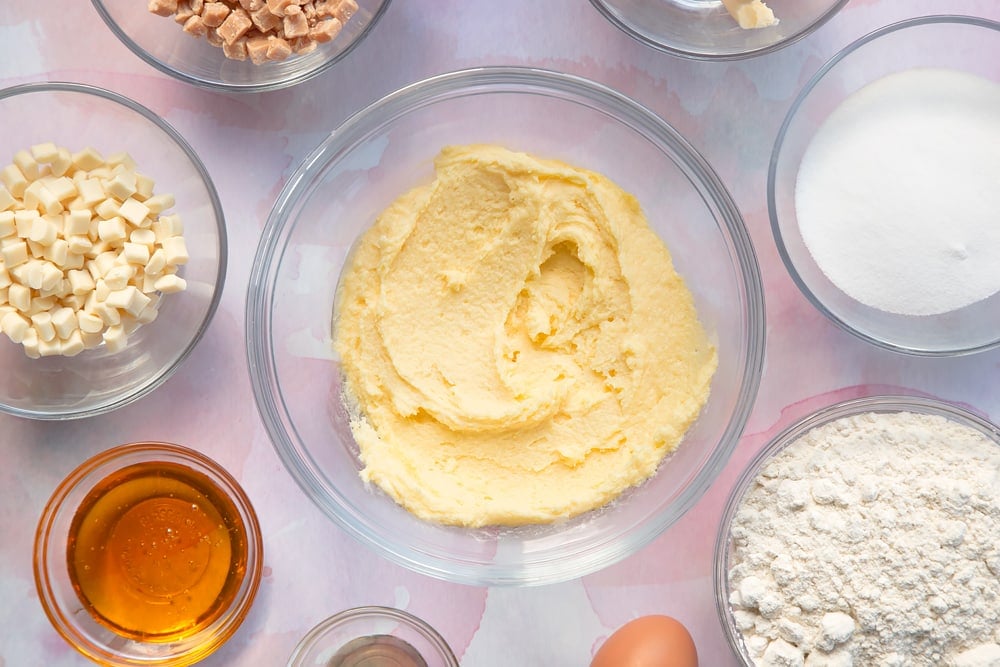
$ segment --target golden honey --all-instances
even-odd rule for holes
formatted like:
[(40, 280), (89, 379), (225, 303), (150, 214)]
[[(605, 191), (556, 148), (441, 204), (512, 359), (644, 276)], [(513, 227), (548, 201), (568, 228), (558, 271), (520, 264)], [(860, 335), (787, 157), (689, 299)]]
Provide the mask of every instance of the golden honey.
[(239, 590), (247, 568), (247, 533), (238, 509), (222, 489), (206, 475), (179, 463), (152, 462), (130, 465), (102, 479), (82, 501), (71, 523), (67, 549), (68, 568), (72, 585), (84, 606), (96, 621), (123, 637), (146, 642), (173, 642), (190, 636), (210, 625), (231, 605)]

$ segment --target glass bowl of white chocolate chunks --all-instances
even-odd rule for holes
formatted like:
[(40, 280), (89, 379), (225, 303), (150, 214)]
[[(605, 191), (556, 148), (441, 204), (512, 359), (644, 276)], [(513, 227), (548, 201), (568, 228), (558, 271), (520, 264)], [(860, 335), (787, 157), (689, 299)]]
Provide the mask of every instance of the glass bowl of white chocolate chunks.
[(226, 234), (220, 202), (203, 164), (184, 139), (153, 112), (117, 94), (95, 87), (65, 83), (20, 85), (0, 91), (0, 125), (12, 129), (0, 138), (0, 329), (0, 411), (35, 419), (68, 419), (104, 413), (145, 396), (174, 372), (202, 336), (217, 306), (226, 268)]
[(284, 88), (308, 79), (326, 70), (344, 57), (368, 34), (387, 8), (390, 0), (147, 0), (93, 0), (93, 4), (114, 34), (139, 57), (161, 71), (182, 81), (210, 89), (249, 92)]

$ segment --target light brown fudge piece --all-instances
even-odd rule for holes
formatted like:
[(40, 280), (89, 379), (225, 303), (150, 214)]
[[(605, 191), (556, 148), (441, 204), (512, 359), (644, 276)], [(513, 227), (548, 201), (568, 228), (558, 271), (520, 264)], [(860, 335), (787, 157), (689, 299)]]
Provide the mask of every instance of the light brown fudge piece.
[(246, 11), (241, 8), (237, 8), (232, 11), (218, 29), (218, 33), (223, 39), (225, 43), (231, 44), (246, 33), (253, 25), (252, 21)]

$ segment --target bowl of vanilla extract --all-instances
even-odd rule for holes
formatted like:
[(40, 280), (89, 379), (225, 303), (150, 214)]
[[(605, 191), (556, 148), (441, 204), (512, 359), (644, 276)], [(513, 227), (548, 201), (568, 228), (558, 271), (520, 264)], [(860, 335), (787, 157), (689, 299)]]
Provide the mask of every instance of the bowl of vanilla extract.
[(193, 450), (173, 444), (146, 442), (116, 446), (84, 462), (60, 483), (44, 509), (35, 537), (34, 574), (40, 601), (55, 629), (71, 646), (90, 659), (104, 665), (189, 665), (206, 657), (232, 636), (248, 613), (259, 586), (262, 566), (262, 538), (256, 514), (238, 482), (214, 461)]

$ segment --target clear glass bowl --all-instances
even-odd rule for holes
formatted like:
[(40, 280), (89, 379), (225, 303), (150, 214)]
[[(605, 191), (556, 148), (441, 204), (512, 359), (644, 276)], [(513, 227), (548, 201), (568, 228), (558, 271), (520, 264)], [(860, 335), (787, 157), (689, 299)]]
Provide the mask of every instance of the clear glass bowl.
[(293, 55), (285, 60), (256, 65), (249, 60), (239, 61), (228, 59), (221, 48), (212, 45), (204, 38), (196, 38), (184, 32), (172, 17), (162, 17), (149, 12), (145, 0), (92, 0), (94, 7), (114, 34), (134, 53), (147, 63), (164, 73), (182, 81), (205, 88), (233, 92), (254, 92), (285, 88), (309, 79), (325, 71), (343, 58), (361, 42), (383, 15), (389, 4), (389, 0), (357, 0), (358, 10), (347, 22), (337, 37), (305, 55)]
[[(738, 210), (722, 183), (701, 156), (661, 118), (620, 94), (585, 79), (541, 70), (497, 67), (444, 74), (406, 87), (353, 116), (324, 141), (290, 177), (265, 226), (252, 270), (247, 305), (248, 358), (254, 393), (266, 428), (285, 466), (313, 501), (351, 535), (397, 563), (434, 577), (479, 585), (526, 585), (566, 580), (600, 569), (637, 551), (683, 515), (712, 483), (736, 444), (756, 394), (764, 351), (763, 295), (756, 258)], [(359, 459), (342, 399), (341, 370), (331, 345), (331, 319), (335, 293), (346, 257), (355, 240), (400, 193), (432, 179), (432, 159), (446, 144), (497, 143), (601, 172), (637, 197), (654, 229), (665, 240), (694, 297), (701, 318), (718, 349), (719, 365), (707, 404), (679, 448), (651, 479), (599, 510), (553, 524), (509, 529), (462, 529), (422, 521), (361, 480)]]
[(764, 28), (742, 29), (719, 0), (659, 0), (653, 3), (646, 0), (591, 0), (592, 4), (607, 18), (627, 34), (646, 45), (674, 55), (701, 60), (730, 60), (766, 54), (787, 46), (811, 33), (831, 18), (846, 4), (848, 0), (768, 0), (764, 3), (773, 10), (778, 24)]
[(136, 160), (138, 170), (156, 180), (156, 192), (175, 194), (176, 206), (171, 210), (181, 216), (190, 261), (178, 272), (187, 282), (187, 290), (163, 296), (157, 319), (129, 335), (127, 348), (111, 355), (103, 346), (69, 357), (56, 356), (28, 359), (21, 347), (0, 335), (0, 411), (22, 417), (51, 420), (71, 419), (101, 414), (128, 404), (150, 393), (174, 373), (203, 335), (221, 296), (226, 271), (227, 239), (222, 207), (211, 179), (195, 150), (166, 122), (150, 110), (125, 97), (103, 89), (72, 83), (40, 83), (16, 86), (0, 91), (0, 126), (9, 130), (0, 134), (0, 160), (7, 165), (15, 152), (43, 142), (53, 142), (74, 151), (93, 146), (105, 156), (125, 150)]
[(775, 457), (809, 431), (839, 419), (871, 412), (878, 413), (890, 413), (907, 412), (939, 416), (977, 431), (1000, 446), (1000, 431), (997, 426), (963, 409), (935, 399), (911, 396), (873, 396), (848, 400), (819, 410), (795, 423), (776, 436), (752, 459), (739, 477), (727, 500), (718, 530), (714, 551), (714, 587), (717, 612), (729, 645), (735, 655), (745, 667), (753, 667), (754, 663), (737, 626), (729, 600), (731, 592), (729, 577), (733, 555), (731, 528), (735, 516), (746, 494), (762, 469)]
[(957, 16), (929, 16), (899, 22), (870, 33), (841, 50), (812, 77), (794, 101), (780, 129), (769, 164), (767, 195), (772, 231), (781, 258), (799, 289), (820, 312), (845, 330), (873, 344), (899, 352), (928, 356), (952, 355), (982, 351), (1000, 345), (1000, 293), (967, 307), (939, 315), (915, 316), (895, 314), (867, 306), (847, 295), (828, 279), (807, 248), (798, 229), (795, 201), (796, 180), (802, 157), (821, 124), (846, 98), (873, 81), (894, 73), (921, 67), (951, 68), (1000, 82), (1000, 71), (994, 66), (1000, 56), (1000, 24), (983, 19)]
[[(217, 463), (196, 451), (173, 444), (146, 442), (118, 446), (102, 452), (80, 465), (61, 482), (44, 508), (36, 533), (34, 549), (34, 572), (37, 591), (44, 610), (57, 632), (79, 652), (100, 664), (114, 666), (137, 665), (191, 665), (212, 653), (235, 633), (248, 613), (258, 590), (263, 564), (261, 531), (253, 507), (237, 481)], [(121, 634), (98, 622), (84, 606), (73, 585), (68, 566), (67, 544), (78, 508), (99, 482), (131, 466), (163, 463), (188, 469), (204, 477), (230, 501), (239, 517), (246, 549), (245, 566), (230, 603), (219, 611), (208, 625), (174, 641), (138, 640)]]
[(423, 660), (427, 667), (459, 667), (459, 663), (448, 645), (438, 632), (422, 620), (404, 611), (389, 607), (365, 606), (343, 611), (325, 620), (312, 629), (297, 645), (288, 661), (288, 667), (300, 667), (340, 665), (344, 667), (363, 667), (367, 665), (405, 666), (420, 664), (413, 656), (414, 652)]

